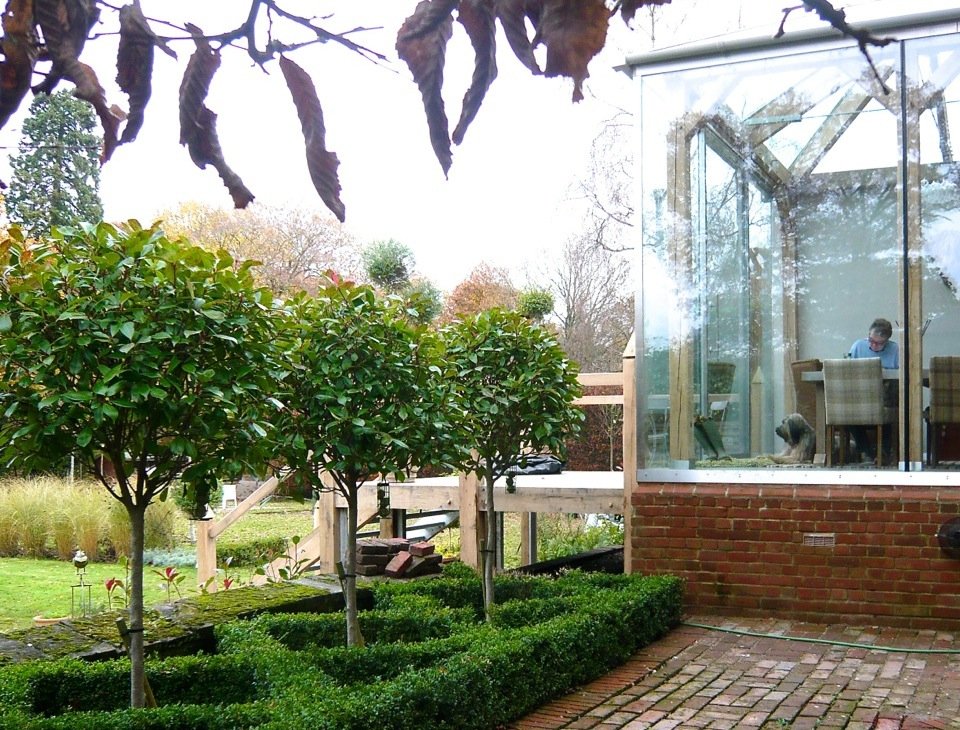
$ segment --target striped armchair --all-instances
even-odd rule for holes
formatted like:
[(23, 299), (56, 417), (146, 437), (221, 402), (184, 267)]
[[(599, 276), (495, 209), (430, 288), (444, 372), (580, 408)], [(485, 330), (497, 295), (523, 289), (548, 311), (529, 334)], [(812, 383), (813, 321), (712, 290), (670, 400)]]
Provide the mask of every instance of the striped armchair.
[(939, 464), (942, 443), (947, 431), (945, 427), (949, 424), (960, 424), (960, 357), (952, 356), (931, 357), (929, 370), (930, 404), (927, 415), (927, 448), (928, 464), (935, 465)]
[(832, 466), (834, 437), (839, 433), (839, 463), (846, 463), (850, 427), (875, 427), (878, 459), (880, 464), (883, 425), (894, 421), (896, 417), (895, 410), (884, 407), (884, 394), (881, 362), (879, 358), (859, 359), (828, 359), (823, 361), (826, 438), (826, 464)]

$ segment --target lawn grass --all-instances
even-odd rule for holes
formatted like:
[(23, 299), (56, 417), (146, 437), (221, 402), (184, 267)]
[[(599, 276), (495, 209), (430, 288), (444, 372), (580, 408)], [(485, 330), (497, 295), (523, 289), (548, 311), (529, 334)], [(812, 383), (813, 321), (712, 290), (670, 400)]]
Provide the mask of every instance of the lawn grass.
[[(297, 536), (303, 537), (313, 529), (312, 506), (310, 502), (299, 502), (288, 499), (273, 499), (262, 505), (254, 507), (241, 519), (228, 528), (222, 535), (224, 539), (234, 542), (252, 541), (259, 538), (276, 536), (286, 538)], [(216, 509), (217, 520), (229, 513)]]
[[(76, 571), (69, 561), (48, 559), (0, 558), (0, 632), (30, 625), (34, 616), (57, 617), (69, 615), (71, 610), (71, 586), (77, 583)], [(283, 498), (275, 498), (251, 510), (223, 534), (223, 540), (233, 544), (269, 537), (291, 538), (296, 535), (302, 537), (311, 532), (313, 524), (311, 504)], [(115, 563), (90, 562), (84, 579), (91, 585), (91, 596), (94, 611), (107, 608), (107, 593), (103, 583), (110, 578), (126, 579), (124, 567)], [(507, 569), (519, 566), (519, 515), (507, 512), (504, 516), (504, 562)], [(144, 575), (145, 605), (152, 606), (167, 602), (167, 595), (160, 577), (151, 572), (154, 568), (162, 569), (163, 565), (148, 566)], [(459, 555), (459, 528), (451, 527), (432, 538), (437, 551), (446, 556)], [(190, 554), (195, 548), (188, 538), (188, 520), (179, 517), (175, 530), (179, 544), (174, 552)], [(178, 586), (184, 595), (196, 591), (196, 568), (178, 561), (176, 569), (186, 577)], [(241, 582), (249, 581), (253, 569), (241, 568), (235, 571)], [(548, 516), (543, 515), (543, 526), (550, 535), (557, 530), (549, 526)], [(221, 560), (229, 556), (221, 552), (218, 556)], [(217, 510), (218, 520), (226, 514)], [(176, 600), (175, 590), (170, 597)]]
[[(9, 558), (0, 558), (0, 632), (29, 626), (35, 616), (54, 617), (70, 616), (71, 608), (71, 586), (78, 582), (75, 567), (68, 561), (49, 559)], [(244, 518), (227, 530), (225, 539), (239, 542), (267, 536), (289, 537), (306, 535), (312, 528), (311, 504), (291, 500), (275, 499), (250, 511)], [(94, 611), (105, 610), (107, 606), (107, 593), (104, 582), (113, 577), (126, 582), (125, 568), (117, 563), (91, 562), (86, 567), (85, 582), (91, 585), (90, 594)], [(153, 573), (152, 569), (163, 569), (162, 564), (145, 567), (144, 581), (145, 605), (152, 606), (168, 602), (162, 578)], [(178, 562), (177, 571), (185, 576), (178, 586), (183, 596), (196, 591), (196, 568)], [(177, 523), (178, 552), (196, 550), (188, 537), (188, 521), (182, 517)], [(253, 569), (237, 571), (242, 582), (248, 580)], [(176, 591), (171, 588), (171, 600), (177, 600)]]
[[(48, 618), (69, 616), (71, 611), (71, 586), (78, 583), (76, 570), (70, 562), (50, 559), (0, 558), (0, 632), (30, 626), (34, 616), (41, 615)], [(126, 581), (125, 569), (116, 563), (88, 563), (84, 579), (91, 587), (90, 596), (94, 611), (105, 610), (107, 606), (107, 592), (103, 583), (111, 577)], [(145, 605), (152, 606), (168, 602), (166, 590), (161, 587), (162, 579), (151, 572), (153, 566), (147, 566), (144, 577)], [(180, 591), (186, 595), (196, 583), (196, 568), (180, 567), (176, 569), (186, 577), (179, 585)], [(176, 600), (176, 591), (171, 588), (171, 599)]]

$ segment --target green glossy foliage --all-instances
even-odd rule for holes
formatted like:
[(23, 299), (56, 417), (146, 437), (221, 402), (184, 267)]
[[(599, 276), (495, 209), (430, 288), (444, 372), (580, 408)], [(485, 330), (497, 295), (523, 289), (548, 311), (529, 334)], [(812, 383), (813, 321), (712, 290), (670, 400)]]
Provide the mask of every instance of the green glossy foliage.
[(440, 342), (435, 335), (414, 325), (399, 302), (379, 297), (371, 287), (346, 283), (330, 286), (313, 298), (299, 298), (288, 305), (292, 315), (288, 346), (291, 372), (284, 382), (281, 398), (289, 410), (277, 423), (277, 451), (290, 465), (319, 483), (318, 468), (334, 474), (341, 486), (349, 489), (379, 473), (394, 472), (401, 475), (409, 465), (443, 465), (455, 460), (457, 452), (449, 420), (451, 393), (440, 366)]
[(30, 105), (29, 116), (23, 121), (23, 134), (18, 150), (10, 159), (12, 177), (5, 201), (9, 219), (34, 236), (48, 236), (52, 227), (100, 221), (104, 213), (99, 194), (101, 137), (96, 133), (97, 123), (90, 105), (65, 90), (51, 95), (37, 93)]
[(256, 464), (268, 426), (277, 367), (273, 349), (275, 318), (270, 291), (254, 288), (247, 264), (234, 271), (234, 261), (224, 253), (211, 253), (182, 241), (170, 241), (157, 228), (142, 228), (132, 220), (127, 226), (88, 225), (56, 231), (53, 240), (30, 244), (14, 228), (0, 244), (0, 414), (0, 442), (4, 458), (25, 469), (38, 468), (73, 451), (95, 474), (103, 454), (113, 462), (119, 484), (115, 495), (140, 505), (161, 493), (182, 469), (186, 483), (203, 482), (225, 465), (240, 463)]
[(447, 344), (446, 359), (455, 372), (454, 379), (461, 407), (458, 424), (464, 444), (478, 455), (462, 465), (482, 478), (500, 478), (510, 467), (522, 464), (524, 453), (545, 451), (558, 455), (564, 454), (565, 441), (578, 432), (584, 414), (571, 403), (580, 393), (576, 365), (568, 360), (553, 335), (547, 330), (516, 312), (492, 309), (453, 325), (445, 332)]

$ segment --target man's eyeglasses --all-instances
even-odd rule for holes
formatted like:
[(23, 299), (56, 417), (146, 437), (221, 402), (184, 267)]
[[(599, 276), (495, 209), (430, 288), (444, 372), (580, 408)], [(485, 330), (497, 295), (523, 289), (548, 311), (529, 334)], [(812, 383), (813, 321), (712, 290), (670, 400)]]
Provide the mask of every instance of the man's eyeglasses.
[(882, 349), (887, 343), (889, 339), (869, 337), (868, 339), (870, 348)]

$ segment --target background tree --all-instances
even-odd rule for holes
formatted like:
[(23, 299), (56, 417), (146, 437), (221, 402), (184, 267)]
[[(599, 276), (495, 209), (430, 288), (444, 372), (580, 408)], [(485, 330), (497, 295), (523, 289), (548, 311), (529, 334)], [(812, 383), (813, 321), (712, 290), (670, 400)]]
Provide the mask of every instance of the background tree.
[(225, 249), (236, 261), (255, 260), (261, 264), (252, 270), (256, 281), (279, 295), (300, 291), (315, 292), (325, 280), (325, 271), (332, 270), (344, 278), (354, 278), (361, 272), (359, 252), (355, 241), (339, 222), (327, 215), (301, 208), (287, 208), (255, 204), (244, 210), (229, 210), (193, 202), (183, 204), (174, 210), (161, 213), (164, 228), (171, 236), (182, 236), (211, 251)]
[(559, 339), (568, 357), (576, 361), (585, 373), (620, 369), (622, 353), (634, 325), (633, 297), (631, 286), (629, 260), (622, 255), (592, 244), (589, 239), (570, 238), (554, 264), (540, 275), (540, 285), (552, 292), (556, 298), (555, 311), (559, 329)]
[(411, 249), (407, 246), (393, 239), (372, 242), (362, 252), (363, 265), (368, 279), (387, 293), (397, 293), (409, 286), (415, 267), (415, 258)]
[(510, 280), (509, 271), (504, 267), (497, 267), (484, 262), (476, 266), (466, 279), (460, 283), (448, 294), (440, 320), (447, 323), (459, 318), (468, 318), (491, 308), (512, 309), (516, 307), (518, 292)]
[(235, 270), (227, 253), (214, 254), (180, 241), (171, 241), (158, 230), (101, 225), (61, 229), (54, 241), (29, 245), (18, 236), (0, 240), (0, 348), (0, 445), (4, 462), (36, 470), (72, 451), (82, 464), (125, 508), (131, 524), (129, 614), (131, 650), (131, 705), (143, 707), (143, 577), (144, 513), (179, 477), (203, 505), (218, 472), (243, 468), (257, 471), (266, 458), (263, 449), (269, 413), (264, 413), (276, 389), (272, 377), (280, 367), (273, 354), (274, 330), (271, 292), (255, 288), (247, 265)]
[[(547, 289), (557, 297), (553, 319), (557, 325), (559, 339), (568, 357), (577, 362), (582, 372), (619, 372), (622, 368), (622, 354), (634, 327), (634, 303), (629, 258), (623, 253), (613, 251), (599, 244), (589, 226), (582, 236), (569, 239), (552, 264), (534, 277), (538, 285)], [(569, 468), (582, 470), (599, 469), (612, 470), (621, 459), (622, 419), (622, 405), (596, 405), (585, 408), (585, 422), (579, 439), (568, 446)], [(601, 388), (594, 393), (607, 392)]]
[(7, 211), (10, 222), (18, 224), (31, 236), (39, 237), (48, 235), (52, 227), (74, 225), (81, 222), (97, 223), (103, 218), (103, 207), (99, 197), (99, 153), (102, 141), (96, 131), (96, 121), (91, 107), (66, 90), (51, 95), (41, 94), (35, 96), (29, 107), (29, 115), (23, 122), (23, 135), (18, 145), (18, 151), (10, 159), (12, 178), (6, 196)]
[(442, 295), (439, 289), (428, 279), (416, 277), (404, 289), (403, 294), (408, 306), (416, 312), (415, 321), (425, 325), (434, 321), (440, 314), (443, 308)]
[(288, 355), (293, 366), (278, 395), (288, 408), (285, 416), (277, 421), (276, 453), (318, 489), (329, 489), (319, 474), (327, 472), (348, 504), (348, 527), (343, 575), (347, 620), (347, 642), (352, 646), (362, 643), (357, 616), (356, 577), (356, 536), (358, 524), (358, 492), (362, 483), (391, 472), (402, 476), (409, 466), (450, 465), (458, 453), (453, 429), (448, 422), (451, 404), (450, 388), (442, 381), (437, 336), (415, 326), (396, 301), (380, 299), (372, 287), (341, 284), (322, 289), (315, 298), (299, 297), (288, 306), (292, 316)]
[(497, 552), (497, 532), (494, 502), (494, 484), (511, 468), (522, 464), (527, 454), (546, 451), (562, 456), (566, 440), (578, 431), (583, 413), (571, 403), (580, 393), (576, 365), (568, 360), (551, 333), (516, 312), (492, 309), (465, 320), (454, 323), (445, 333), (447, 344), (445, 359), (451, 366), (460, 403), (458, 429), (462, 432), (461, 440), (472, 452), (462, 465), (466, 471), (475, 473), (484, 485), (487, 510), (487, 531), (483, 553), (484, 611), (489, 621), (494, 601), (494, 560), (490, 557)]

